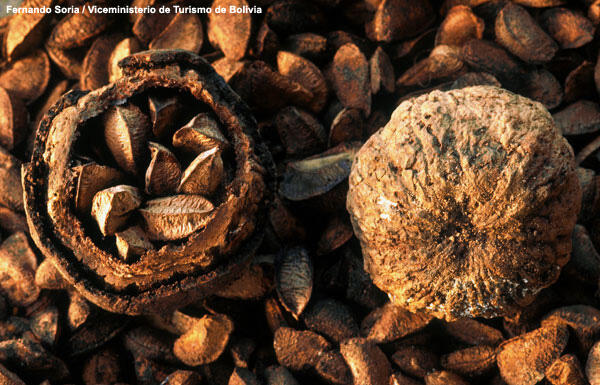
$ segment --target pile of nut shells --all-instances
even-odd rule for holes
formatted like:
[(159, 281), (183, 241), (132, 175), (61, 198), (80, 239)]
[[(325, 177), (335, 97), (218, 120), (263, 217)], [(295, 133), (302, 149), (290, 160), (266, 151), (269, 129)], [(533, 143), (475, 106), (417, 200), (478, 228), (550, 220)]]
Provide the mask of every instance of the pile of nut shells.
[[(201, 5), (217, 7), (260, 7), (262, 13), (188, 13), (112, 15), (84, 13), (11, 15), (0, 19), (0, 294), (0, 382), (8, 384), (112, 383), (145, 384), (491, 384), (600, 384), (600, 299), (597, 295), (600, 272), (600, 176), (600, 68), (598, 64), (600, 0), (215, 0)], [(56, 111), (128, 75), (125, 58), (142, 51), (182, 49), (207, 61), (241, 98), (234, 107), (250, 109), (257, 122), (256, 145), (266, 144), (274, 164), (271, 177), (276, 183), (265, 202), (261, 242), (239, 275), (182, 306), (172, 303), (132, 315), (90, 302), (84, 290), (67, 277), (90, 272), (61, 270), (35, 246), (25, 215), (20, 171), (36, 154), (36, 129)], [(467, 318), (449, 322), (392, 305), (364, 271), (362, 254), (345, 209), (349, 170), (361, 144), (388, 121), (394, 108), (403, 101), (436, 89), (445, 91), (473, 85), (496, 85), (544, 104), (575, 151), (583, 196), (571, 256), (556, 283), (541, 291), (532, 303), (509, 317)], [(147, 250), (181, 246), (204, 225), (199, 214), (199, 227), (173, 226), (158, 205), (165, 200), (180, 200), (177, 215), (189, 208), (202, 211), (219, 205), (237, 165), (236, 141), (216, 111), (184, 92), (150, 89), (142, 95), (116, 101), (104, 113), (83, 123), (70, 166), (89, 179), (72, 186), (72, 206), (94, 242), (124, 265), (135, 265)], [(194, 0), (86, 2), (102, 5), (169, 6), (199, 6)], [(82, 6), (80, 0), (24, 0), (23, 6)]]

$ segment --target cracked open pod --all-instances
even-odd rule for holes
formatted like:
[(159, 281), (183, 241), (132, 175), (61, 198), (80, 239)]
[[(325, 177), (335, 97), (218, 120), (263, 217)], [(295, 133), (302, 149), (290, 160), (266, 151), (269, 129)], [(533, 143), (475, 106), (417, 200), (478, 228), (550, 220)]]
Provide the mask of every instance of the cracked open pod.
[(110, 311), (129, 314), (138, 314), (182, 306), (217, 290), (241, 273), (262, 240), (263, 203), (266, 192), (264, 160), (270, 158), (256, 136), (256, 122), (245, 104), (203, 58), (185, 51), (171, 50), (142, 52), (125, 58), (120, 64), (125, 75), (113, 83), (91, 92), (71, 92), (62, 97), (46, 114), (38, 130), (31, 162), (23, 167), (22, 174), (28, 223), (35, 243), (69, 283), (90, 301)]
[(539, 291), (555, 282), (570, 256), (571, 236), (581, 202), (581, 192), (575, 169), (573, 151), (556, 127), (550, 114), (541, 104), (496, 87), (477, 86), (443, 92), (437, 91), (405, 101), (396, 109), (387, 125), (374, 134), (358, 152), (350, 175), (347, 205), (355, 231), (361, 243), (366, 269), (376, 285), (389, 294), (391, 301), (412, 311), (419, 311), (450, 320), (462, 317), (494, 317), (513, 312), (533, 300)]

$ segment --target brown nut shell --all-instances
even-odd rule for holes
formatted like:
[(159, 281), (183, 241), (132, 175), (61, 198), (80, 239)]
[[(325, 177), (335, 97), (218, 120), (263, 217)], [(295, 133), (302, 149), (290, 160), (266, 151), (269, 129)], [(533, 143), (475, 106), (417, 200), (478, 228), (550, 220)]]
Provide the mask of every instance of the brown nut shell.
[[(255, 137), (256, 123), (248, 108), (206, 61), (193, 53), (181, 50), (142, 52), (125, 58), (121, 63), (125, 76), (110, 85), (90, 92), (72, 92), (62, 97), (43, 119), (38, 130), (31, 163), (23, 167), (27, 219), (34, 241), (43, 254), (49, 258), (66, 280), (91, 302), (111, 311), (129, 314), (137, 314), (172, 306), (180, 307), (216, 290), (234, 278), (248, 262), (262, 238), (263, 198), (266, 191), (265, 171), (262, 165), (263, 147)], [(235, 156), (234, 171), (223, 187), (223, 191), (206, 220), (206, 225), (178, 243), (167, 243), (159, 249), (147, 251), (132, 263), (127, 263), (115, 252), (104, 249), (84, 226), (74, 210), (75, 175), (70, 167), (72, 149), (81, 123), (103, 113), (118, 101), (129, 98), (148, 89), (162, 87), (185, 91), (213, 110), (233, 144)]]
[(350, 177), (347, 205), (355, 231), (361, 243), (366, 269), (376, 285), (386, 292), (394, 303), (413, 311), (422, 311), (449, 321), (460, 317), (493, 317), (508, 313), (530, 302), (541, 289), (553, 283), (568, 260), (571, 247), (571, 234), (579, 210), (581, 195), (572, 149), (560, 134), (547, 110), (540, 104), (496, 87), (477, 86), (445, 92), (435, 91), (402, 103), (393, 114), (389, 123), (369, 139), (357, 154)]

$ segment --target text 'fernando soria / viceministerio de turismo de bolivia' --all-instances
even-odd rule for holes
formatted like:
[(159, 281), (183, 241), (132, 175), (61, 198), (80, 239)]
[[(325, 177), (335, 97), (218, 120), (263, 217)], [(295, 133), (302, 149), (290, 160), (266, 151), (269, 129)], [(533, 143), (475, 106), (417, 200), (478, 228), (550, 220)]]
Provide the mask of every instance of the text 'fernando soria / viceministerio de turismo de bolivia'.
[(150, 6), (145, 7), (127, 6), (109, 6), (87, 5), (80, 7), (70, 6), (66, 7), (57, 5), (53, 7), (17, 7), (10, 5), (6, 5), (6, 14), (30, 13), (54, 13), (58, 14), (79, 13), (123, 14), (137, 14), (146, 13), (150, 14), (183, 13), (206, 14), (215, 13), (253, 13), (258, 14), (262, 13), (262, 8), (257, 6), (248, 6), (210, 7), (178, 6), (178, 5), (154, 7)]

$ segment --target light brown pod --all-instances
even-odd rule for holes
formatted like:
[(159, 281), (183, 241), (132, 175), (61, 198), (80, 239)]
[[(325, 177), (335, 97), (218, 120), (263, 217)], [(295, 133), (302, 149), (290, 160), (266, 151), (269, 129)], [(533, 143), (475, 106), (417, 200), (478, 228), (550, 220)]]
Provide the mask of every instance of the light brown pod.
[(567, 136), (572, 135), (579, 135), (593, 133), (600, 130), (600, 106), (597, 102), (586, 100), (580, 100), (553, 114), (554, 121), (562, 134)]
[[(538, 292), (558, 279), (560, 268), (568, 262), (571, 246), (570, 236), (580, 208), (581, 193), (571, 146), (559, 133), (548, 111), (540, 104), (496, 87), (476, 86), (446, 92), (434, 91), (402, 103), (392, 115), (390, 122), (370, 138), (355, 157), (350, 176), (347, 204), (355, 232), (360, 240), (366, 268), (375, 284), (387, 292), (392, 302), (409, 310), (451, 320), (464, 317), (496, 317), (530, 303)], [(524, 141), (530, 149), (526, 158), (491, 149), (505, 147), (503, 140), (514, 123), (514, 132), (526, 129), (533, 136)], [(517, 217), (512, 210), (500, 214), (486, 204), (504, 205), (506, 188), (524, 199), (509, 199), (521, 208)], [(542, 163), (545, 170), (551, 170), (546, 179), (554, 195), (538, 194), (539, 185), (532, 186), (526, 181), (539, 176)], [(441, 146), (440, 138), (456, 131), (457, 138), (450, 147)], [(524, 248), (537, 242), (547, 244), (547, 248)], [(462, 263), (467, 255), (477, 262), (476, 266)], [(525, 223), (534, 225), (536, 231), (522, 230)], [(429, 144), (421, 146), (411, 140), (416, 137)], [(463, 159), (464, 150), (478, 156)], [(474, 140), (485, 144), (482, 148), (473, 147)], [(543, 218), (552, 215), (552, 225)], [(508, 222), (512, 230), (506, 239)], [(482, 206), (472, 202), (489, 202)], [(520, 182), (515, 185), (516, 174)]]
[(313, 269), (310, 257), (305, 249), (298, 247), (287, 250), (284, 250), (279, 258), (276, 275), (276, 287), (279, 298), (283, 306), (297, 319), (301, 315), (309, 301), (313, 290)]
[(482, 38), (485, 25), (483, 20), (473, 13), (470, 7), (465, 5), (456, 5), (450, 9), (437, 31), (435, 39), (435, 45), (450, 45), (461, 46), (471, 39), (480, 39)]
[(327, 142), (326, 132), (320, 121), (308, 112), (298, 108), (290, 106), (280, 110), (274, 118), (274, 123), (280, 139), (289, 155), (304, 155), (313, 154), (324, 149)]
[(480, 376), (492, 371), (496, 364), (496, 350), (494, 347), (485, 345), (479, 345), (455, 351), (442, 356), (440, 360), (441, 366), (445, 369), (465, 377), (475, 377)]
[(587, 384), (581, 365), (577, 357), (571, 354), (565, 354), (558, 359), (545, 371), (546, 379), (553, 385), (583, 385)]
[(524, 8), (509, 1), (500, 12), (496, 18), (495, 27), (496, 38), (498, 42), (511, 52), (526, 62), (531, 63), (542, 63), (550, 61), (558, 50), (558, 46), (554, 40), (544, 32), (538, 24)]
[(121, 106), (116, 106), (107, 110), (104, 116), (104, 136), (109, 149), (115, 160), (122, 170), (133, 175), (141, 175), (146, 164), (146, 158), (148, 153), (147, 142), (150, 128), (150, 124), (148, 118), (139, 108), (132, 104)]
[(594, 26), (586, 17), (572, 10), (560, 7), (548, 9), (541, 14), (541, 24), (548, 32), (553, 39), (557, 41), (562, 49), (571, 49), (578, 48), (592, 41), (594, 34)]
[(114, 235), (118, 230), (124, 226), (132, 212), (138, 208), (142, 203), (142, 198), (137, 188), (125, 185), (119, 185), (117, 186), (102, 190), (95, 194), (93, 200), (91, 213), (97, 222), (101, 233), (105, 236)]
[(214, 117), (206, 113), (200, 113), (184, 126), (175, 132), (172, 139), (173, 146), (188, 153), (196, 155), (216, 147), (223, 151), (230, 146), (229, 142), (221, 131), (219, 124)]
[(21, 162), (2, 147), (0, 147), (0, 204), (18, 212), (23, 212), (22, 187), (19, 182), (20, 178), (20, 174)]
[(197, 14), (177, 13), (161, 33), (152, 40), (149, 44), (149, 49), (182, 49), (197, 53), (201, 50), (204, 38), (202, 22)]
[(391, 374), (391, 366), (385, 355), (374, 342), (361, 338), (353, 338), (345, 341), (340, 344), (340, 351), (352, 373), (354, 384), (371, 385), (388, 385)]
[(184, 238), (195, 232), (204, 226), (210, 218), (209, 215), (214, 207), (210, 202), (201, 196), (197, 195), (176, 195), (147, 201), (145, 206), (139, 211), (144, 221), (145, 228), (151, 240), (172, 240)]
[(95, 163), (86, 164), (74, 167), (73, 170), (77, 175), (77, 179), (75, 201), (75, 208), (80, 215), (88, 214), (91, 209), (94, 196), (97, 192), (116, 185), (120, 182), (124, 180), (124, 175), (116, 169)]
[(369, 65), (364, 55), (355, 44), (349, 43), (339, 48), (334, 57), (331, 70), (333, 75), (333, 87), (340, 102), (346, 107), (351, 108), (362, 109), (367, 117), (371, 113), (371, 93), (369, 71)]
[(497, 355), (497, 363), (502, 377), (508, 385), (533, 385), (543, 379), (546, 369), (560, 356), (568, 341), (569, 333), (566, 326), (562, 325), (551, 325), (539, 328), (531, 332), (518, 336), (506, 341), (500, 345)]
[(27, 122), (28, 114), (22, 101), (16, 97), (11, 95), (4, 89), (0, 86), (0, 145), (8, 150), (12, 150), (17, 145), (27, 136)]
[(39, 296), (40, 290), (35, 284), (35, 272), (37, 268), (37, 263), (36, 256), (25, 233), (19, 232), (12, 235), (5, 240), (0, 246), (0, 290), (13, 305), (18, 306), (26, 306), (32, 304)]
[[(4, 37), (4, 53), (9, 60), (13, 60), (29, 51), (34, 47), (42, 40), (47, 24), (49, 18), (47, 13), (19, 13), (12, 16), (9, 21), (7, 31)], [(19, 7), (28, 8), (41, 8), (50, 7), (54, 1), (50, 0), (26, 0), (21, 3)]]
[(215, 314), (213, 315), (206, 315), (195, 322), (192, 328), (176, 340), (173, 347), (173, 352), (177, 358), (187, 365), (194, 366), (207, 364), (216, 361), (224, 350), (234, 329), (234, 324), (228, 316), (221, 314)]
[(131, 262), (137, 257), (143, 255), (146, 251), (154, 249), (153, 245), (149, 240), (145, 232), (138, 226), (133, 226), (115, 234), (115, 240), (118, 252), (122, 259), (126, 262)]
[(157, 138), (161, 138), (172, 133), (171, 130), (176, 119), (181, 110), (182, 105), (180, 100), (176, 95), (172, 96), (150, 95), (148, 98), (148, 104), (153, 135)]
[(129, 37), (120, 41), (113, 49), (108, 60), (108, 67), (109, 81), (112, 82), (123, 76), (122, 69), (118, 66), (118, 62), (124, 58), (134, 53), (141, 51), (142, 47), (138, 40), (134, 37)]
[(199, 154), (185, 170), (181, 176), (181, 181), (177, 189), (178, 193), (192, 194), (208, 196), (212, 195), (222, 183), (224, 179), (224, 166), (218, 146)]
[(182, 172), (179, 162), (175, 156), (169, 149), (158, 143), (152, 142), (148, 142), (148, 146), (150, 151), (150, 163), (145, 174), (145, 192), (150, 195), (156, 196), (167, 195), (174, 193), (180, 183)]
[(119, 34), (109, 34), (98, 37), (92, 44), (87, 52), (82, 65), (82, 70), (79, 83), (82, 90), (93, 90), (101, 87), (105, 85), (109, 82), (109, 69), (106, 60), (111, 54), (116, 46), (123, 37)]
[(70, 49), (83, 46), (92, 41), (97, 36), (109, 27), (112, 20), (114, 20), (110, 15), (101, 13), (83, 12), (81, 6), (78, 12), (71, 13), (64, 17), (54, 28), (49, 38), (49, 43), (61, 49)]
[(384, 343), (393, 341), (415, 332), (423, 328), (431, 321), (432, 317), (417, 313), (413, 313), (391, 303), (388, 303), (384, 306), (376, 309), (369, 314), (361, 323), (361, 332), (364, 337), (377, 343)]
[(401, 40), (415, 35), (427, 28), (434, 20), (432, 8), (428, 1), (422, 1), (416, 2), (408, 0), (383, 0), (379, 4), (372, 20), (365, 25), (366, 35), (372, 40), (380, 42), (389, 42), (397, 40)]
[(48, 84), (50, 77), (50, 65), (48, 57), (43, 50), (38, 50), (16, 61), (11, 63), (0, 71), (0, 87), (2, 87), (11, 94), (25, 101), (30, 102), (41, 96), (44, 92)]
[(293, 370), (307, 370), (315, 366), (323, 352), (331, 349), (331, 344), (321, 336), (311, 331), (300, 331), (287, 327), (279, 327), (275, 332), (273, 341), (273, 345), (278, 362), (283, 366)]
[[(208, 19), (207, 34), (212, 45), (222, 51), (226, 57), (232, 60), (238, 60), (244, 57), (247, 51), (250, 39), (252, 26), (252, 21), (251, 14), (246, 12), (240, 13), (232, 13), (228, 11), (222, 13), (210, 12)], [(229, 10), (230, 6), (238, 7), (248, 7), (247, 0), (217, 0), (212, 2), (212, 8), (223, 7)]]
[(287, 77), (301, 85), (313, 94), (313, 99), (310, 108), (314, 113), (318, 113), (324, 108), (327, 101), (329, 90), (325, 78), (317, 66), (308, 60), (302, 57), (286, 51), (279, 51), (277, 54), (277, 61), (278, 71), (283, 75)]

